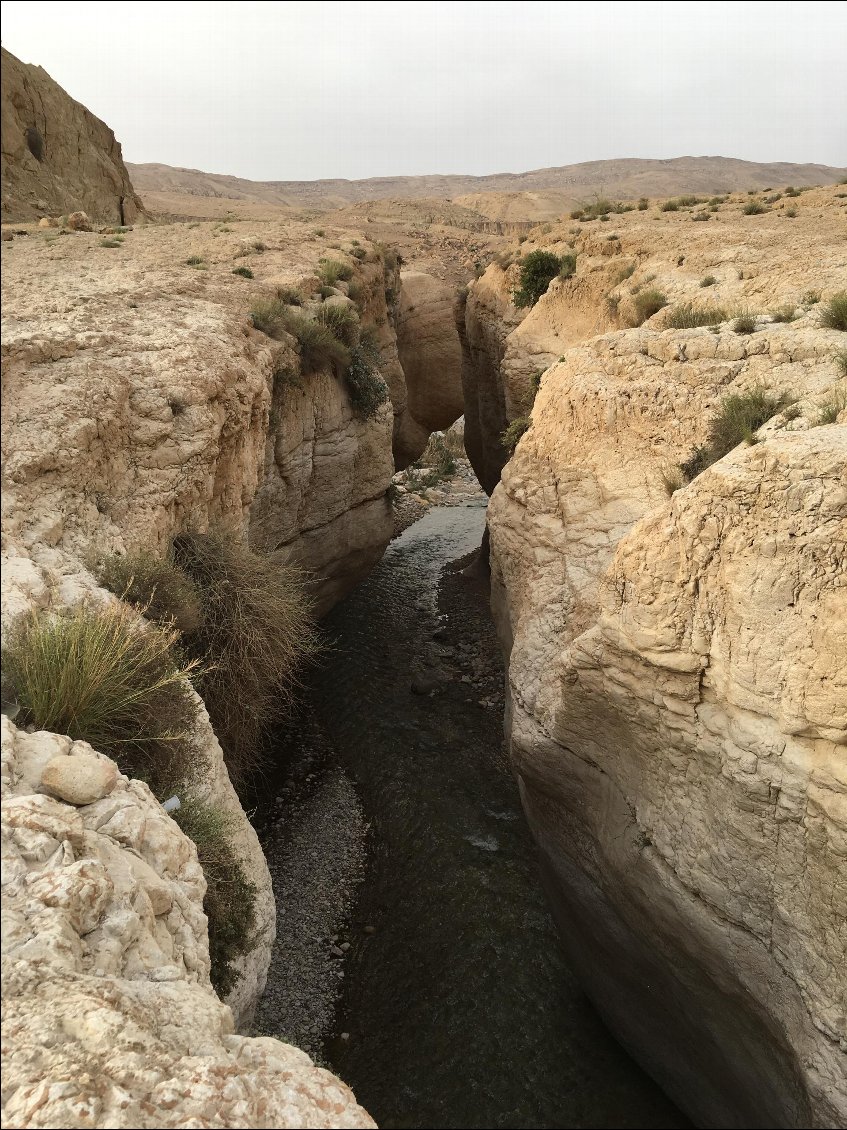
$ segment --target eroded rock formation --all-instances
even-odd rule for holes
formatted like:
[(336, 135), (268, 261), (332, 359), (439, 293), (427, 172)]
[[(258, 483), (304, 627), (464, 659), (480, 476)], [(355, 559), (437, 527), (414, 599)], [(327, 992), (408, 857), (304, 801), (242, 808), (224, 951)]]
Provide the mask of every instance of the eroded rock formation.
[(94, 220), (122, 224), (134, 223), (144, 209), (132, 186), (122, 158), (121, 147), (107, 125), (69, 96), (41, 67), (25, 64), (2, 48), (2, 221), (23, 221), (83, 210)]
[[(565, 946), (591, 995), (619, 1037), (701, 1126), (840, 1126), (847, 1116), (845, 805), (847, 625), (847, 413), (822, 415), (840, 387), (838, 355), (845, 334), (822, 326), (817, 302), (802, 306), (804, 293), (819, 289), (825, 302), (846, 277), (843, 244), (836, 239), (834, 198), (823, 192), (812, 197), (803, 229), (744, 233), (734, 218), (692, 238), (677, 222), (620, 216), (627, 302), (647, 273), (671, 302), (745, 301), (758, 313), (787, 303), (795, 320), (779, 322), (761, 314), (756, 332), (663, 329), (667, 308), (644, 327), (591, 335), (578, 296), (607, 291), (610, 266), (584, 238), (578, 279), (556, 283), (518, 330), (508, 332), (497, 376), (504, 419), (523, 394), (522, 377), (558, 339), (562, 356), (543, 375), (531, 422), (494, 493), (489, 512), (495, 614), (509, 654), (511, 752)], [(722, 397), (763, 386), (799, 399), (764, 426), (754, 447), (743, 444), (669, 497), (677, 466), (702, 442)], [(716, 275), (719, 295), (704, 297), (700, 277)], [(472, 331), (496, 339), (495, 319)], [(607, 304), (596, 315), (601, 327), (614, 319)], [(804, 239), (814, 251), (796, 255)]]

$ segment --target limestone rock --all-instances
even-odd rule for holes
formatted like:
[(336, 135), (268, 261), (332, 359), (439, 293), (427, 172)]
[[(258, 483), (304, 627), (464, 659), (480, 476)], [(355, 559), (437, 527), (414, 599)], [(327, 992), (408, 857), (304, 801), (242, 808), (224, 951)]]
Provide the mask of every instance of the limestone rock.
[[(804, 288), (837, 289), (846, 269), (843, 246), (829, 222), (832, 191), (819, 190), (803, 232), (751, 234), (740, 251), (733, 221), (687, 242), (685, 272), (673, 260), (672, 230), (660, 231), (651, 250), (651, 225), (635, 217), (643, 272), (672, 261), (655, 282), (669, 298), (690, 301), (708, 265), (733, 261), (726, 294), (751, 289), (761, 307), (796, 302), (798, 318), (788, 324), (762, 319), (755, 334), (645, 326), (592, 335), (579, 328), (571, 280), (558, 284), (507, 338), (515, 363), (496, 372), (517, 398), (530, 360), (569, 325), (574, 336), (542, 377), (532, 418), (489, 504), (494, 611), (509, 660), (511, 756), (565, 947), (587, 990), (618, 1037), (701, 1126), (838, 1127), (847, 1121), (845, 922), (847, 672), (847, 427), (819, 425), (820, 407), (840, 384), (836, 357), (843, 335), (823, 328), (814, 307), (799, 307)], [(760, 386), (797, 397), (796, 411), (767, 422), (753, 447), (743, 444), (668, 498), (667, 475), (701, 443), (724, 396)], [(735, 261), (755, 258), (756, 278), (739, 280)], [(815, 247), (810, 257), (796, 254), (803, 239)]]
[(193, 846), (143, 785), (118, 775), (111, 795), (80, 809), (31, 791), (32, 759), (39, 766), (58, 740), (68, 761), (73, 755), (70, 740), (24, 733), (2, 718), (2, 769), (4, 1020), (2, 1032), (4, 1065), (3, 1122), (9, 1126), (227, 1127), (373, 1127), (373, 1123), (340, 1080), (314, 1065), (303, 1052), (270, 1038), (249, 1039), (234, 1034), (232, 1013), (211, 990), (203, 895), (206, 887)]
[(89, 216), (83, 211), (75, 211), (68, 215), (66, 226), (71, 230), (89, 232), (93, 229)]
[(83, 743), (75, 743), (67, 755), (52, 758), (44, 768), (41, 777), (41, 788), (69, 804), (80, 806), (88, 805), (110, 793), (114, 787), (117, 779), (117, 771), (113, 762), (97, 754)]
[(143, 211), (122, 159), (121, 148), (112, 131), (82, 105), (71, 98), (42, 68), (23, 63), (3, 48), (2, 52), (2, 208), (3, 220), (34, 220), (46, 210), (56, 215), (82, 208), (95, 219), (131, 224)]

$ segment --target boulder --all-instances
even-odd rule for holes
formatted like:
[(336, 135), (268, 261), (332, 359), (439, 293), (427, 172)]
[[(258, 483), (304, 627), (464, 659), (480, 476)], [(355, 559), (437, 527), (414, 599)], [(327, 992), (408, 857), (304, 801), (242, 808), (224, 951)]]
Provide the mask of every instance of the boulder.
[(76, 743), (67, 755), (52, 758), (43, 769), (40, 783), (43, 790), (71, 805), (85, 806), (109, 794), (114, 787), (117, 779), (117, 769), (113, 762), (93, 751), (83, 743)]

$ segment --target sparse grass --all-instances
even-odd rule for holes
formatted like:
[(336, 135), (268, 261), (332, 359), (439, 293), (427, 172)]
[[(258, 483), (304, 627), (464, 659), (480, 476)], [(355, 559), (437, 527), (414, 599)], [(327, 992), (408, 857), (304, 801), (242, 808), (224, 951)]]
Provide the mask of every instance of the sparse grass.
[(249, 268), (244, 266), (233, 268), (232, 273), (235, 275), (248, 279), (253, 279), (254, 277), (253, 271)]
[(372, 338), (365, 338), (350, 351), (350, 360), (345, 373), (346, 383), (354, 410), (361, 418), (368, 419), (375, 417), (380, 407), (388, 401), (389, 397), (388, 387), (378, 370), (378, 352)]
[(799, 190), (792, 186), (788, 186), (783, 193), (787, 197), (798, 197), (802, 194)]
[(209, 947), (211, 963), (210, 980), (221, 999), (235, 986), (237, 974), (235, 962), (253, 948), (256, 926), (255, 904), (257, 888), (247, 880), (244, 864), (233, 849), (234, 818), (219, 810), (190, 796), (183, 797), (180, 808), (173, 814), (173, 818), (187, 836), (194, 841), (207, 885), (203, 906), (208, 920)]
[(299, 344), (302, 365), (304, 372), (313, 372), (326, 366), (330, 366), (340, 370), (345, 368), (350, 364), (351, 356), (349, 348), (337, 338), (332, 329), (322, 322), (311, 318), (306, 314), (290, 308), (285, 308), (281, 318), (282, 327), (296, 338)]
[(324, 300), (336, 294), (340, 293), (336, 288), (325, 285), (320, 285), (318, 292), (319, 296)]
[[(552, 279), (558, 275), (563, 266), (563, 261), (551, 252), (538, 250), (530, 253), (521, 262), (520, 286), (512, 295), (512, 300), (517, 307), (533, 307), (546, 292)], [(575, 257), (567, 256), (568, 260), (573, 259), (575, 268)]]
[(618, 316), (620, 301), (621, 299), (619, 295), (611, 293), (606, 296), (605, 302), (607, 313), (614, 318)]
[(457, 467), (455, 454), (465, 454), (463, 447), (456, 453), (451, 448), (444, 434), (439, 432), (433, 432), (430, 437), (426, 448), (417, 463), (424, 467), (432, 467), (439, 481), (450, 478), (455, 474)]
[(105, 238), (100, 241), (100, 246), (104, 248), (115, 248), (121, 246), (121, 240), (114, 238)]
[(618, 285), (632, 276), (637, 268), (637, 263), (632, 263), (619, 271), (615, 279), (615, 285)]
[(318, 237), (323, 237), (325, 234), (325, 229), (321, 228), (315, 228), (312, 234)]
[(320, 264), (318, 270), (318, 276), (325, 285), (334, 286), (339, 280), (346, 281), (352, 278), (353, 274), (353, 269), (350, 265), (334, 260), (323, 260)]
[(709, 211), (702, 211), (696, 212), (692, 218), (693, 222), (706, 222), (710, 221), (711, 217)]
[(148, 550), (126, 555), (112, 554), (100, 557), (92, 563), (92, 571), (101, 585), (135, 608), (147, 618), (163, 627), (176, 629), (182, 633), (196, 630), (202, 617), (198, 593), (186, 575), (168, 558), (157, 557)]
[(761, 202), (754, 200), (745, 205), (743, 212), (744, 215), (757, 215), (762, 214), (768, 211), (768, 208)]
[(197, 267), (202, 265), (204, 261), (201, 256), (189, 256), (185, 261), (186, 265), (193, 267)]
[(558, 273), (558, 277), (564, 280), (572, 277), (576, 272), (577, 257), (575, 253), (565, 253), (560, 258), (560, 268)]
[(675, 200), (666, 200), (660, 206), (660, 211), (665, 212), (674, 212), (679, 211), (679, 203)]
[(784, 395), (775, 396), (769, 393), (760, 385), (743, 394), (732, 394), (724, 398), (716, 415), (711, 422), (706, 444), (697, 448), (689, 460), (679, 466), (688, 482), (743, 442), (755, 444), (757, 430), (790, 402), (790, 398)]
[(634, 297), (634, 316), (632, 320), (632, 326), (639, 326), (668, 304), (664, 294), (657, 289), (651, 288), (646, 290), (642, 290)]
[(123, 771), (147, 777), (152, 787), (191, 758), (190, 736), (197, 716), (196, 702), (191, 693), (189, 680), (196, 675), (196, 663), (182, 664), (173, 657), (179, 631), (144, 624), (130, 605), (117, 602), (99, 608), (79, 605), (66, 614), (30, 613), (12, 630), (3, 653), (3, 669), (21, 707), (17, 722), (89, 742), (96, 750), (116, 760)]
[(754, 333), (756, 329), (756, 319), (752, 314), (741, 314), (735, 318), (732, 324), (732, 328), (735, 333), (741, 335), (748, 335)]
[(275, 555), (262, 556), (230, 538), (218, 533), (182, 533), (173, 539), (172, 554), (175, 565), (190, 579), (199, 595), (203, 619), (196, 630), (182, 634), (183, 646), (188, 653), (205, 661), (197, 684), (225, 753), (228, 769), (236, 782), (243, 782), (258, 765), (260, 744), (269, 726), (290, 702), (299, 666), (318, 651), (318, 639), (299, 573)]
[(692, 303), (684, 303), (676, 306), (669, 312), (664, 324), (666, 328), (681, 329), (687, 329), (708, 326), (714, 326), (726, 321), (728, 317), (727, 311), (719, 307), (698, 307)]
[(527, 416), (522, 416), (511, 421), (507, 427), (501, 434), (500, 439), (502, 445), (507, 452), (513, 453), (518, 443), (521, 438), (531, 426), (531, 421)]
[(813, 291), (809, 290), (801, 299), (801, 304), (808, 307), (816, 304), (820, 302), (821, 296), (819, 291)]
[(251, 241), (250, 245), (255, 251), (262, 252), (267, 250), (267, 246), (261, 239), (255, 239)]
[(790, 207), (784, 210), (784, 216), (787, 218), (796, 218), (798, 213), (796, 207)]
[(685, 486), (687, 482), (685, 475), (680, 467), (667, 466), (662, 468), (660, 473), (665, 490), (669, 498), (678, 490)]
[(703, 288), (710, 287), (716, 285), (718, 279), (713, 275), (707, 275), (702, 278), (700, 282), (700, 287)]
[(785, 304), (771, 312), (771, 317), (774, 323), (789, 323), (794, 321), (797, 316), (795, 307), (791, 304)]
[(819, 407), (817, 425), (835, 424), (840, 413), (847, 409), (847, 383), (842, 387), (836, 386), (830, 392), (827, 398)]
[(317, 321), (330, 330), (334, 337), (346, 347), (351, 348), (358, 344), (360, 333), (360, 322), (357, 311), (351, 306), (332, 303), (322, 305), (317, 314)]
[(348, 284), (347, 292), (350, 299), (358, 304), (361, 301), (364, 296), (364, 290), (359, 280), (353, 279)]
[(284, 324), (284, 316), (287, 304), (280, 297), (270, 298), (255, 298), (250, 310), (250, 316), (254, 327), (272, 337), (277, 338), (286, 328)]
[(847, 377), (847, 349), (839, 350), (835, 355), (835, 360), (836, 364), (843, 376)]
[(847, 291), (842, 291), (832, 296), (828, 304), (821, 306), (821, 318), (820, 323), (823, 327), (847, 332)]
[(648, 209), (649, 205), (649, 201), (647, 197), (643, 197), (639, 199), (637, 206), (638, 210), (643, 211)]

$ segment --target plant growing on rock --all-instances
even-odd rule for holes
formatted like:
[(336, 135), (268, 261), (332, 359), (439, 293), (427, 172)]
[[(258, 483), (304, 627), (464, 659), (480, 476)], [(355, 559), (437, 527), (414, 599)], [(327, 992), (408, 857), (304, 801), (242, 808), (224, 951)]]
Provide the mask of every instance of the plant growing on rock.
[(175, 659), (174, 648), (180, 634), (175, 628), (145, 625), (134, 608), (117, 601), (103, 607), (78, 606), (66, 614), (33, 613), (23, 618), (11, 633), (3, 654), (3, 673), (13, 687), (20, 706), (19, 722), (89, 742), (95, 749), (116, 761), (124, 772), (146, 777), (154, 788), (191, 760), (191, 736), (198, 710), (189, 682), (197, 676), (197, 661), (184, 663)]
[(841, 387), (837, 386), (832, 389), (827, 397), (819, 407), (819, 412), (816, 426), (836, 423), (839, 415), (847, 408), (847, 383)]
[(679, 465), (688, 482), (743, 442), (751, 444), (756, 442), (756, 430), (793, 401), (785, 394), (775, 395), (768, 393), (762, 386), (756, 386), (747, 393), (729, 395), (723, 399), (717, 413), (711, 422), (706, 445), (696, 448), (689, 460)]
[(332, 329), (326, 324), (298, 311), (287, 309), (282, 318), (283, 328), (298, 340), (302, 365), (305, 372), (313, 372), (324, 367), (331, 367), (337, 370), (343, 370), (350, 364), (351, 353), (347, 346), (336, 337)]
[(841, 291), (833, 296), (829, 302), (821, 307), (821, 326), (847, 332), (847, 291)]
[(345, 379), (353, 407), (357, 414), (364, 419), (374, 418), (381, 406), (389, 399), (388, 387), (378, 370), (378, 352), (365, 339), (350, 350), (350, 360), (345, 373)]
[(520, 263), (520, 285), (512, 294), (512, 300), (517, 307), (533, 307), (546, 292), (551, 281), (558, 275), (563, 265), (559, 257), (550, 252), (538, 250), (529, 253)]
[(353, 275), (353, 268), (348, 264), (334, 260), (322, 260), (318, 269), (318, 276), (325, 285), (333, 286), (340, 280), (345, 281), (351, 279)]
[(794, 321), (797, 316), (795, 307), (790, 304), (785, 304), (771, 312), (771, 317), (774, 323), (789, 323)]
[(360, 333), (360, 321), (354, 306), (329, 304), (320, 307), (317, 314), (317, 321), (327, 328), (337, 340), (350, 349), (358, 344)]
[(756, 320), (754, 316), (750, 314), (744, 313), (736, 317), (732, 324), (732, 328), (735, 333), (741, 335), (748, 335), (754, 333), (756, 328)]
[(710, 307), (699, 308), (690, 302), (674, 307), (668, 315), (664, 323), (666, 328), (684, 329), (708, 326), (714, 326), (726, 321), (728, 316), (725, 309), (718, 307)]
[(752, 200), (743, 209), (743, 215), (757, 215), (765, 213), (769, 210), (765, 205), (758, 201)]
[(243, 266), (239, 266), (232, 270), (232, 274), (249, 279), (254, 279), (254, 274), (250, 268)]
[(505, 450), (511, 454), (515, 449), (521, 438), (531, 426), (531, 421), (529, 417), (523, 416), (511, 421), (500, 437), (501, 443)]
[(639, 326), (668, 304), (664, 293), (654, 288), (640, 291), (634, 298), (634, 313), (632, 321), (632, 326)]
[(702, 278), (700, 282), (700, 287), (705, 288), (713, 286), (718, 282), (717, 278), (713, 275), (707, 275)]
[(127, 603), (133, 606), (148, 619), (162, 626), (176, 629), (181, 633), (196, 630), (202, 617), (198, 593), (191, 582), (169, 557), (160, 558), (146, 550), (135, 553), (122, 555), (114, 554), (105, 555), (93, 561), (91, 567), (99, 583)]

